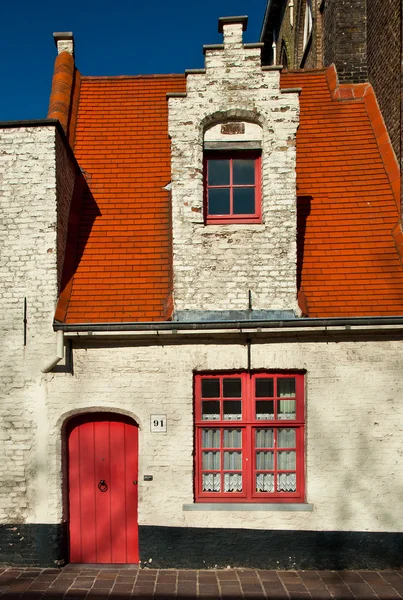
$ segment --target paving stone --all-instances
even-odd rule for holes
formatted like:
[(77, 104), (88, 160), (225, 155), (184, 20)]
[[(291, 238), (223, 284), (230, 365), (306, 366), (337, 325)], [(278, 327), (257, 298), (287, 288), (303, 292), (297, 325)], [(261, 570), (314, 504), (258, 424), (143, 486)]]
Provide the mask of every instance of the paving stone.
[(395, 589), (391, 586), (381, 585), (375, 585), (375, 584), (371, 586), (373, 588), (374, 592), (377, 596), (383, 600), (390, 600), (394, 599), (395, 600), (399, 599), (403, 597), (401, 594), (397, 593)]
[(325, 600), (332, 599), (333, 597), (329, 591), (325, 589), (310, 589), (309, 591), (312, 599), (317, 600)]
[(354, 596), (352, 592), (347, 586), (341, 585), (330, 585), (329, 584), (328, 589), (332, 596), (336, 600), (353, 600)]
[(218, 571), (216, 574), (219, 580), (222, 581), (238, 581), (238, 578), (236, 572), (228, 570), (224, 571)]
[(369, 585), (365, 583), (361, 583), (363, 584), (349, 584), (349, 586), (355, 598), (359, 598), (367, 600), (368, 599), (375, 598), (375, 595), (373, 591)]

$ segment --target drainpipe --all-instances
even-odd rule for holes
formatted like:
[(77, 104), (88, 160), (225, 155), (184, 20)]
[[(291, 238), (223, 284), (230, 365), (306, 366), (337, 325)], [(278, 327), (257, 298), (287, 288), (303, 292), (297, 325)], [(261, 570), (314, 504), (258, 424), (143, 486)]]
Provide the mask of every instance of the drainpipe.
[(273, 39), (272, 46), (273, 56), (273, 60), (272, 64), (274, 65), (277, 65), (277, 52), (276, 35), (274, 30), (273, 33)]
[(63, 330), (58, 330), (56, 333), (57, 338), (56, 341), (57, 344), (56, 349), (56, 354), (42, 369), (42, 373), (47, 373), (51, 371), (64, 357), (64, 334)]

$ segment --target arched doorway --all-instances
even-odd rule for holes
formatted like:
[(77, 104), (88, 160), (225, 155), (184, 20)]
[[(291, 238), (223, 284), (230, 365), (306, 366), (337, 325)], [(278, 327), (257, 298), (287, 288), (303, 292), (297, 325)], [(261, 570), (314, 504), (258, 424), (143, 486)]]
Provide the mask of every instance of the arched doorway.
[(137, 482), (138, 474), (138, 428), (136, 423), (128, 417), (112, 413), (91, 413), (73, 418), (67, 425), (67, 435), (69, 504), (69, 533), (70, 563), (138, 563), (138, 527), (137, 518), (138, 490)]

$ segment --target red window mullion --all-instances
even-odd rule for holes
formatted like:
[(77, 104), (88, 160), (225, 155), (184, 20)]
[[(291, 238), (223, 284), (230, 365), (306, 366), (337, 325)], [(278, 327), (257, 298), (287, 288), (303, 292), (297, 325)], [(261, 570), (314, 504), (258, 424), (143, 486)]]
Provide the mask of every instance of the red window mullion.
[(230, 170), (230, 216), (233, 216), (233, 160), (234, 159), (230, 158), (230, 166), (229, 164)]
[[(304, 433), (303, 420), (298, 419), (303, 415), (303, 394), (304, 384), (302, 375), (291, 373), (283, 376), (295, 378), (296, 419), (276, 421), (278, 413), (277, 406), (281, 399), (287, 400), (292, 398), (280, 398), (277, 383), (282, 377), (271, 373), (261, 373), (253, 374), (245, 373), (196, 375), (195, 391), (196, 395), (196, 462), (197, 478), (196, 487), (197, 499), (207, 502), (215, 501), (252, 502), (277, 501), (291, 502), (304, 500)], [(255, 420), (255, 382), (257, 378), (274, 379), (273, 401), (275, 405), (273, 420)], [(219, 397), (204, 400), (218, 400), (220, 404), (220, 421), (203, 421), (201, 408), (202, 396), (202, 377), (219, 380), (220, 386)], [(224, 386), (223, 379), (241, 379), (241, 390), (242, 420), (224, 420), (224, 400), (234, 400), (234, 397), (224, 398)], [(295, 451), (296, 455), (295, 469), (281, 469), (281, 473), (296, 473), (296, 491), (277, 492), (277, 481), (280, 471), (278, 467), (278, 451)], [(259, 473), (272, 473), (274, 478), (274, 492), (256, 492), (256, 476), (257, 472), (256, 453), (260, 450), (264, 452), (273, 451), (273, 470), (259, 469)], [(202, 429), (220, 429), (220, 448), (202, 448)], [(240, 473), (242, 468), (242, 492), (224, 492), (225, 473)], [(204, 473), (220, 473), (220, 492), (203, 492), (202, 475)], [(241, 429), (242, 448), (224, 448), (224, 430)], [(202, 471), (203, 451), (220, 452), (220, 470), (209, 469)], [(257, 429), (268, 430), (273, 428), (273, 447), (257, 448), (255, 439)], [(242, 451), (241, 469), (224, 469), (224, 455), (225, 451), (232, 452)], [(278, 441), (280, 429), (295, 429), (295, 445), (291, 447), (279, 448)]]

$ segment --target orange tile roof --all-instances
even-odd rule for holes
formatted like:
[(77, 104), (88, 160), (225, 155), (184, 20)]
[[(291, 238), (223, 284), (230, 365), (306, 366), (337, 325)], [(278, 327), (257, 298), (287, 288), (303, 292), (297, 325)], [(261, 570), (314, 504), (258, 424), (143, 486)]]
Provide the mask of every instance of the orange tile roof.
[(285, 88), (301, 87), (300, 102), (300, 124), (297, 134), (297, 186), (298, 208), (298, 270), (300, 306), (306, 315), (313, 317), (391, 315), (403, 314), (403, 269), (397, 246), (403, 249), (403, 241), (399, 218), (399, 171), (372, 88), (369, 84), (337, 86), (337, 78), (333, 66), (326, 71), (282, 72), (281, 85)]
[(163, 189), (170, 181), (170, 144), (167, 132), (167, 92), (181, 92), (185, 90), (185, 76), (148, 76), (147, 77), (81, 78), (81, 84), (74, 153), (85, 174), (89, 190), (84, 199), (78, 238), (77, 263), (73, 279), (68, 282), (63, 290), (56, 317), (68, 323), (115, 321), (157, 321), (166, 319), (171, 290), (171, 237), (169, 192)]
[[(181, 76), (139, 76), (141, 77), (81, 78), (74, 154), (86, 175), (88, 187), (81, 210), (80, 225), (76, 238), (77, 254), (72, 278), (67, 273), (55, 318), (67, 323), (98, 322), (157, 321), (169, 318), (171, 309), (171, 236), (169, 194), (163, 188), (170, 180), (170, 145), (167, 133), (167, 111), (166, 92), (185, 92), (185, 78)], [(399, 170), (372, 89), (369, 85), (338, 86), (335, 71), (331, 68), (326, 71), (284, 72), (281, 77), (282, 87), (302, 87), (300, 124), (297, 136), (298, 253), (298, 280), (300, 305), (305, 315), (312, 317), (383, 315), (403, 314), (403, 235), (399, 220)]]

